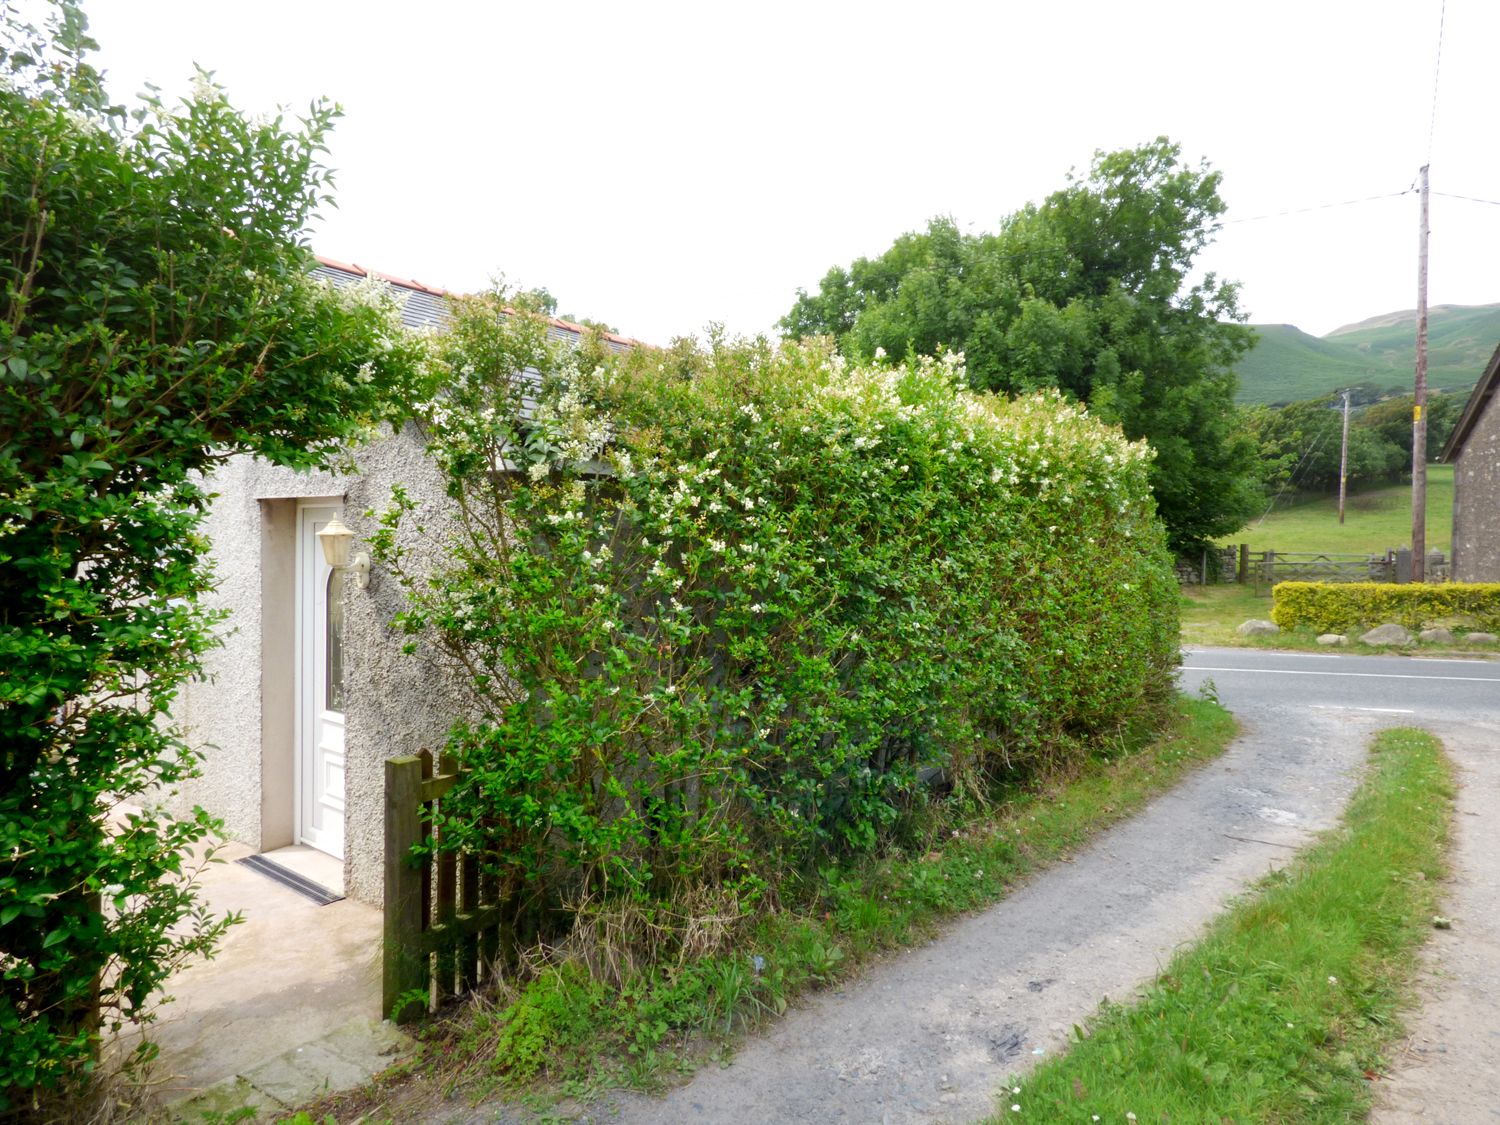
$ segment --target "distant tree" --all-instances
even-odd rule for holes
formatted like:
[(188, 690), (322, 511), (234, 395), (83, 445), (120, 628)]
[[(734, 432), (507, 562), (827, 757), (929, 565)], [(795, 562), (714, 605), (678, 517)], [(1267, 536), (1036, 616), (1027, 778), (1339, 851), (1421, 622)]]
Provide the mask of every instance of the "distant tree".
[(1152, 486), (1174, 548), (1185, 549), (1240, 528), (1258, 504), (1254, 443), (1235, 426), (1233, 363), (1254, 341), (1237, 306), (1237, 288), (1210, 275), (1190, 281), (1194, 260), (1210, 239), (1225, 208), (1218, 194), (1220, 175), (1204, 166), (1183, 166), (1179, 146), (1161, 138), (1135, 149), (1096, 155), (1088, 176), (1005, 219), (997, 233), (964, 234), (950, 218), (933, 219), (925, 231), (904, 234), (880, 257), (829, 270), (816, 293), (801, 292), (780, 325), (787, 336), (833, 335), (844, 353), (864, 359), (880, 348), (892, 356), (962, 349), (975, 386), (1012, 393), (1054, 386), (1157, 450)]
[[(545, 287), (517, 288), (509, 294), (509, 303), (515, 307), (525, 311), (537, 313), (548, 317), (557, 315), (558, 301)], [(503, 288), (503, 274), (497, 286)]]
[(598, 319), (578, 316), (571, 314), (561, 314), (560, 319), (585, 328), (592, 329), (598, 332), (615, 334), (620, 331), (617, 327)]
[(302, 231), (329, 184), (318, 159), (335, 110), (315, 103), (301, 130), (239, 115), (206, 77), (181, 107), (150, 98), (132, 116), (109, 103), (85, 54), (94, 47), (76, 0), (53, 0), (51, 25), (38, 31), (0, 4), (0, 1118), (87, 1083), (101, 1030), (146, 1020), (163, 979), (186, 956), (211, 950), (224, 926), (197, 904), (183, 853), (215, 827), (203, 810), (179, 820), (158, 809), (155, 798), (195, 771), (198, 755), (171, 723), (171, 703), (217, 641), (216, 617), (199, 603), (214, 584), (198, 524), (209, 497), (203, 477), (228, 456), (250, 452), (287, 466), (325, 466), (356, 436), (425, 391), (421, 353), (376, 289), (335, 292), (312, 279)]
[(1350, 395), (1351, 407), (1358, 408), (1373, 405), (1401, 395), (1402, 389), (1399, 385), (1379, 384), (1368, 380), (1353, 384), (1347, 388)]
[[(1243, 413), (1245, 427), (1259, 445), (1262, 484), (1271, 494), (1289, 488), (1304, 491), (1335, 491), (1339, 480), (1342, 448), (1342, 399), (1335, 395), (1274, 407), (1253, 407)], [(1367, 484), (1398, 477), (1402, 470), (1402, 455), (1398, 447), (1376, 428), (1360, 425), (1351, 420), (1347, 476), (1351, 484)]]
[[(1410, 471), (1413, 439), (1413, 418), (1414, 396), (1409, 394), (1391, 398), (1370, 406), (1357, 415), (1355, 425), (1377, 433), (1396, 450), (1401, 472)], [(1435, 460), (1440, 454), (1461, 414), (1465, 401), (1464, 395), (1434, 393), (1429, 395), (1427, 403), (1427, 450), (1429, 459)]]
[(559, 314), (559, 300), (544, 287), (522, 288), (506, 292), (503, 274), (497, 278), (495, 292), (507, 294), (506, 299), (508, 304), (521, 310), (559, 319), (604, 333), (616, 333), (619, 329), (600, 320), (568, 314)]

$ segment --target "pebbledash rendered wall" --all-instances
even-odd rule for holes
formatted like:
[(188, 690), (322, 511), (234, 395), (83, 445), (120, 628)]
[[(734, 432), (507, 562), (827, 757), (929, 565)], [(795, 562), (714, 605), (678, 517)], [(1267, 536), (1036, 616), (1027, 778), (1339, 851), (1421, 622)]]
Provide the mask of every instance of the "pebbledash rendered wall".
[(1455, 580), (1467, 582), (1500, 582), (1500, 409), (1491, 397), (1475, 403), (1478, 412), (1455, 459), (1455, 493), (1453, 517), (1453, 555)]
[[(191, 743), (203, 753), (202, 776), (184, 785), (172, 802), (182, 809), (197, 804), (223, 819), (228, 836), (264, 852), (294, 842), (293, 780), (295, 736), (295, 567), (298, 499), (326, 498), (342, 504), (344, 522), (354, 531), (357, 552), (376, 528), (365, 512), (389, 506), (392, 486), (399, 482), (419, 505), (417, 519), (430, 533), (440, 530), (447, 503), (441, 482), (412, 427), (357, 450), (355, 474), (299, 473), (240, 457), (226, 464), (210, 482), (217, 496), (205, 522), (219, 585), (209, 604), (230, 612), (221, 629), (225, 644), (208, 656), (209, 678), (189, 685), (173, 711)], [(450, 724), (463, 708), (454, 677), (445, 674), (430, 652), (401, 653), (406, 639), (390, 623), (405, 603), (396, 581), (376, 565), (364, 590), (349, 584), (344, 598), (345, 756), (345, 894), (378, 905), (383, 887), (384, 760), (424, 747), (440, 748)], [(416, 533), (403, 529), (407, 545), (417, 546)]]
[[(205, 521), (219, 584), (208, 605), (230, 611), (222, 630), (225, 644), (208, 657), (209, 678), (189, 685), (174, 706), (174, 717), (203, 756), (202, 776), (184, 785), (168, 802), (182, 810), (198, 804), (223, 820), (228, 836), (264, 852), (293, 843), (296, 692), (295, 574), (298, 500), (325, 499), (342, 506), (342, 519), (356, 535), (353, 551), (362, 550), (376, 527), (366, 513), (388, 509), (394, 484), (402, 484), (419, 509), (400, 531), (411, 560), (432, 559), (450, 502), (414, 426), (355, 450), (355, 470), (347, 475), (296, 472), (237, 457), (215, 474), (210, 485), (217, 496)], [(390, 625), (405, 603), (399, 585), (376, 565), (364, 591), (350, 583), (345, 593), (343, 637), (345, 704), (344, 890), (352, 898), (379, 905), (383, 893), (384, 761), (427, 747), (440, 750), (451, 724), (465, 709), (458, 678), (447, 674), (430, 649), (409, 656), (400, 651), (408, 639)], [(382, 277), (400, 301), (402, 320), (412, 329), (440, 331), (447, 322), (447, 293), (404, 278)], [(314, 275), (339, 287), (372, 275), (361, 267), (320, 259)], [(548, 334), (559, 342), (576, 342), (584, 329), (555, 319)], [(617, 351), (639, 346), (636, 341), (605, 333), (606, 345)]]

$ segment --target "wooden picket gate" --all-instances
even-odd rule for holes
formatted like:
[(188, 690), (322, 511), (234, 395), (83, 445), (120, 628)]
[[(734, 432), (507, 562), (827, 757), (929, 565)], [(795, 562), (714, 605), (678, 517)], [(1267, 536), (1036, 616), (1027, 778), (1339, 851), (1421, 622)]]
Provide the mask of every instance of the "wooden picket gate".
[(443, 755), (435, 772), (432, 752), (424, 748), (419, 754), (386, 761), (384, 920), (382, 1013), (398, 1021), (415, 1020), (449, 998), (477, 986), (491, 974), (499, 948), (501, 918), (495, 877), (481, 873), (478, 856), (438, 848), (418, 857), (413, 850), (432, 839), (431, 816), (461, 776), (456, 761)]

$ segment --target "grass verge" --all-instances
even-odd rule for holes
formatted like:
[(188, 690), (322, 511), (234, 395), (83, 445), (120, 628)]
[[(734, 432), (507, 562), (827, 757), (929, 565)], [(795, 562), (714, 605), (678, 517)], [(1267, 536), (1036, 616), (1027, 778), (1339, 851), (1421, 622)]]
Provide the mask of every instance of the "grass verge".
[(933, 819), (926, 832), (880, 857), (821, 869), (726, 952), (686, 963), (659, 964), (628, 974), (621, 987), (605, 986), (575, 962), (549, 962), (529, 981), (498, 999), (478, 1001), (427, 1027), (421, 1057), (372, 1086), (307, 1107), (315, 1118), (406, 1119), (417, 1102), (458, 1097), (473, 1102), (501, 1094), (542, 1110), (564, 1098), (589, 1099), (607, 1087), (655, 1088), (731, 1050), (737, 1034), (781, 1013), (799, 993), (849, 978), (874, 957), (928, 940), (944, 920), (1000, 900), (1021, 879), (1076, 850), (1105, 828), (1127, 817), (1199, 764), (1219, 756), (1236, 730), (1233, 717), (1212, 702), (1180, 696), (1167, 729), (1142, 746), (1122, 742), (1099, 750), (1075, 777), (1058, 778), (999, 804)]
[(1372, 655), (1493, 656), (1498, 652), (1493, 645), (1472, 644), (1460, 639), (1451, 644), (1438, 645), (1425, 643), (1408, 648), (1363, 645), (1355, 634), (1349, 637), (1349, 644), (1333, 649), (1318, 645), (1315, 632), (1306, 629), (1287, 631), (1265, 637), (1243, 637), (1235, 631), (1240, 624), (1250, 619), (1270, 619), (1274, 600), (1264, 586), (1258, 595), (1253, 585), (1224, 584), (1207, 587), (1184, 587), (1180, 599), (1181, 640), (1183, 644)]
[(1141, 1001), (1129, 1007), (1106, 1005), (1069, 1052), (1011, 1083), (995, 1121), (1281, 1122), (1330, 1123), (1363, 1120), (1371, 1098), (1368, 1079), (1382, 1068), (1381, 1050), (1399, 1031), (1397, 1013), (1410, 987), (1415, 952), (1431, 927), (1438, 879), (1444, 868), (1454, 781), (1438, 740), (1420, 730), (1388, 730), (1375, 739), (1370, 773), (1351, 803), (1342, 825), (1213, 923), (1202, 942), (1175, 957)]
[(1185, 587), (1180, 602), (1181, 639), (1184, 644), (1247, 647), (1279, 647), (1280, 637), (1256, 638), (1241, 637), (1234, 630), (1245, 621), (1253, 619), (1269, 619), (1273, 604), (1268, 592), (1258, 597), (1252, 585), (1226, 584), (1204, 587)]

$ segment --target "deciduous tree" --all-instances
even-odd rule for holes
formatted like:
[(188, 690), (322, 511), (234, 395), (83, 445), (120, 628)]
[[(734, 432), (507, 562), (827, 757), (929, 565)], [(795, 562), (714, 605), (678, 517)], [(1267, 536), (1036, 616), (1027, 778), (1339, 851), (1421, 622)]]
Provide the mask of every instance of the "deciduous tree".
[(1134, 439), (1145, 437), (1156, 450), (1152, 487), (1175, 548), (1185, 548), (1237, 529), (1255, 508), (1254, 447), (1234, 426), (1232, 363), (1253, 341), (1238, 309), (1236, 288), (1209, 275), (1195, 279), (1192, 269), (1224, 210), (1217, 171), (1184, 165), (1178, 145), (1161, 138), (1133, 150), (1097, 154), (1088, 175), (1005, 219), (997, 233), (965, 234), (949, 219), (934, 219), (925, 231), (904, 235), (882, 256), (831, 269), (813, 295), (802, 290), (781, 327), (792, 338), (830, 333), (852, 357), (962, 350), (975, 386), (1012, 393), (1056, 386)]

